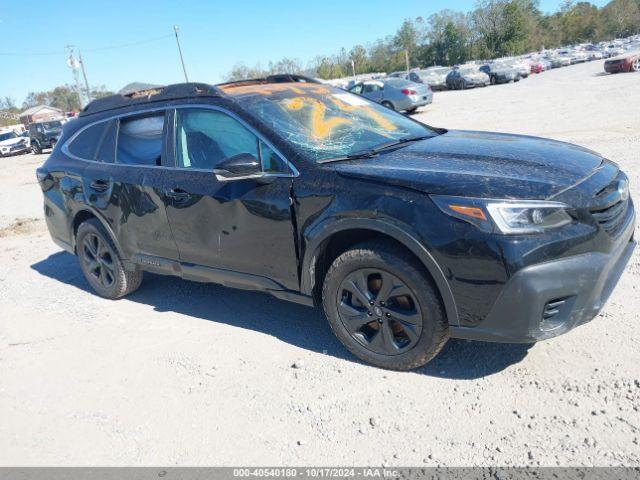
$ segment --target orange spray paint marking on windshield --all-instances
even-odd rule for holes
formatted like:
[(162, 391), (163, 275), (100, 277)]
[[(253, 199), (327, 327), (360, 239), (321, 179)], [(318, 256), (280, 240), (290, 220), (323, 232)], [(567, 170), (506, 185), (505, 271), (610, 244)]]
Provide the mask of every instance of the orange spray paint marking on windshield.
[(321, 139), (328, 137), (334, 129), (340, 125), (352, 123), (352, 120), (340, 117), (335, 117), (326, 119), (326, 106), (321, 102), (313, 98), (307, 97), (297, 97), (289, 100), (285, 104), (286, 108), (293, 110), (299, 110), (306, 106), (311, 107), (311, 113), (310, 128), (314, 137)]
[(353, 111), (357, 110), (362, 111), (378, 124), (382, 128), (386, 130), (392, 131), (397, 130), (397, 127), (391, 122), (384, 117), (369, 106), (349, 105), (337, 98), (332, 96), (330, 98), (332, 102), (342, 109), (348, 111)]

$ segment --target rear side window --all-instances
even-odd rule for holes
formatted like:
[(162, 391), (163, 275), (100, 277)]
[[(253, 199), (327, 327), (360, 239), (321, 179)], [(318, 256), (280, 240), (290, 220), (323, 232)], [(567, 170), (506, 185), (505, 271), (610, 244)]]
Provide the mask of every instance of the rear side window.
[(97, 149), (102, 140), (109, 122), (103, 122), (89, 127), (84, 130), (75, 138), (71, 142), (68, 147), (70, 153), (77, 157), (88, 160), (94, 160)]
[(95, 159), (105, 163), (114, 163), (115, 159), (116, 136), (117, 130), (117, 121), (109, 121), (107, 127), (103, 133), (102, 138), (99, 144)]
[(163, 132), (165, 119), (164, 112), (147, 115), (131, 117), (121, 119), (118, 131), (116, 161), (119, 163), (136, 165), (161, 166)]

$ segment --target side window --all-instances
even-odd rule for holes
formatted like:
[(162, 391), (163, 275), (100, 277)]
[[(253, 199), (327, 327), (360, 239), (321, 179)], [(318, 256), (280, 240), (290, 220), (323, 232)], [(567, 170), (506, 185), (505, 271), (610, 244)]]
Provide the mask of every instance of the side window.
[(105, 163), (114, 163), (115, 161), (116, 138), (117, 128), (117, 120), (112, 120), (114, 121), (107, 122), (107, 126), (102, 135), (98, 148), (95, 159)]
[(364, 93), (370, 93), (375, 92), (380, 90), (379, 86), (376, 84), (364, 84), (364, 90), (363, 88)]
[(283, 173), (287, 174), (292, 172), (282, 159), (267, 145), (263, 142), (260, 142), (260, 148), (262, 161), (263, 171), (266, 173)]
[(238, 121), (226, 114), (218, 111), (205, 109), (184, 109), (176, 111), (176, 159), (178, 167), (212, 170), (224, 159), (242, 153), (249, 153), (259, 159), (258, 146), (258, 138)]
[(87, 128), (74, 138), (68, 146), (69, 152), (73, 155), (80, 158), (88, 160), (93, 160), (95, 156), (98, 147), (104, 135), (108, 122), (102, 122)]
[(357, 94), (361, 94), (363, 90), (363, 85), (361, 84), (357, 84), (359, 85), (356, 85), (349, 90), (352, 93)]
[(159, 113), (155, 113), (144, 115), (124, 118), (120, 120), (118, 129), (117, 142), (116, 159), (117, 163), (137, 165), (160, 166), (161, 162), (164, 123), (165, 119), (164, 112)]

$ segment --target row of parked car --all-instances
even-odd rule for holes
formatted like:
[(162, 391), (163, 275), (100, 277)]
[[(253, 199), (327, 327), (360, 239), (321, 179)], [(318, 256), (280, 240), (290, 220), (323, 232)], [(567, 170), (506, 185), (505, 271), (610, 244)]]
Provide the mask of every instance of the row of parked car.
[(412, 113), (422, 106), (432, 103), (434, 90), (459, 90), (520, 81), (532, 74), (538, 74), (548, 70), (590, 61), (608, 59), (605, 63), (605, 71), (612, 72), (640, 70), (640, 54), (634, 51), (640, 50), (640, 34), (630, 38), (595, 44), (588, 43), (514, 57), (503, 58), (487, 61), (477, 61), (451, 67), (435, 66), (422, 69), (418, 68), (407, 71), (400, 71), (389, 74), (378, 74), (361, 81), (351, 80), (344, 87), (349, 91), (363, 96), (395, 110)]
[(52, 149), (61, 135), (63, 120), (51, 120), (49, 121), (36, 122), (29, 124), (26, 130), (19, 132), (8, 128), (0, 131), (0, 157), (4, 157), (29, 153), (40, 154), (45, 149)]

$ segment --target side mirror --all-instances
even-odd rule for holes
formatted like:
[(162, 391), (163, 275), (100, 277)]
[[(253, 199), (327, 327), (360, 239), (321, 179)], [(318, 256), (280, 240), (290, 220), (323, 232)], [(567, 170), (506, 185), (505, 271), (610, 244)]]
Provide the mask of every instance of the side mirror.
[(249, 153), (241, 153), (227, 158), (218, 164), (214, 171), (219, 180), (230, 180), (248, 177), (255, 177), (262, 174), (262, 167), (260, 161), (253, 155)]

